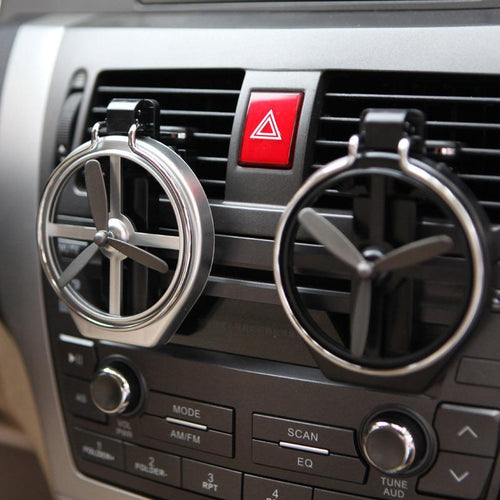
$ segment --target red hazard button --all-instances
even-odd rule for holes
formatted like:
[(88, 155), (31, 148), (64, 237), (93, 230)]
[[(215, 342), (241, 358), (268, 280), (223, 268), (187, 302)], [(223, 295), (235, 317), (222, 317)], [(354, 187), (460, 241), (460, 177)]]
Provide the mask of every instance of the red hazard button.
[(260, 166), (264, 167), (288, 169), (292, 167), (296, 133), (298, 120), (303, 99), (303, 93), (279, 92), (252, 92), (250, 98), (242, 141), (239, 163), (244, 166)]

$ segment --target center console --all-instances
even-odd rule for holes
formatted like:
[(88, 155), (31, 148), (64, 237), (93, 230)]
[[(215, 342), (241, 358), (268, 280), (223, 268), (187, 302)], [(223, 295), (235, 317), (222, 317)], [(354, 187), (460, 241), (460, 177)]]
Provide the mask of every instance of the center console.
[[(83, 498), (91, 498), (92, 487), (109, 487), (109, 494), (180, 500), (214, 498), (227, 500), (496, 499), (499, 493), (500, 371), (498, 300), (499, 148), (500, 68), (477, 63), (478, 44), (471, 40), (459, 65), (446, 57), (456, 48), (458, 28), (422, 28), (418, 45), (427, 55), (401, 67), (398, 58), (370, 51), (367, 44), (417, 52), (409, 32), (418, 28), (324, 28), (315, 42), (275, 15), (273, 27), (259, 28), (249, 16), (245, 30), (205, 28), (192, 16), (190, 30), (174, 27), (176, 16), (117, 16), (114, 21), (104, 18), (77, 20), (58, 31), (58, 19), (20, 30), (10, 64), (20, 68), (29, 41), (50, 39), (58, 45), (45, 87), (46, 107), (39, 120), (41, 157), (31, 208), (38, 249), (30, 258), (40, 280), (41, 293), (48, 353), (64, 430)], [(449, 37), (447, 48), (433, 58), (433, 36)], [(62, 495), (78, 495), (57, 470)], [(90, 39), (105, 42), (106, 51), (86, 51)], [(7, 74), (4, 100), (13, 94), (15, 76)], [(258, 38), (249, 47), (240, 36), (243, 30)], [(333, 53), (313, 54), (315, 46), (339, 48)], [(178, 48), (165, 53), (165, 40)]]

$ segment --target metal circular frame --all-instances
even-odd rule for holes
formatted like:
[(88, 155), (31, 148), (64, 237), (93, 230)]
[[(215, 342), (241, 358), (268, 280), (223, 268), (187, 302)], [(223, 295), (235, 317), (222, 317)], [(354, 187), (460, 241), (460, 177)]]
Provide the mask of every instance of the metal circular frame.
[(315, 187), (328, 179), (345, 171), (355, 164), (357, 158), (359, 138), (353, 135), (349, 142), (348, 155), (329, 163), (309, 177), (289, 202), (279, 222), (276, 235), (273, 259), (274, 276), (279, 296), (286, 314), (296, 330), (310, 347), (323, 358), (344, 369), (359, 374), (378, 377), (406, 376), (427, 368), (445, 357), (460, 344), (473, 324), (485, 294), (486, 256), (483, 243), (471, 215), (467, 209), (447, 185), (416, 164), (409, 158), (410, 142), (405, 138), (401, 139), (398, 148), (401, 170), (410, 177), (420, 182), (440, 197), (460, 222), (468, 243), (472, 262), (472, 284), (469, 303), (463, 317), (454, 333), (438, 348), (429, 355), (417, 361), (401, 367), (377, 369), (348, 361), (326, 349), (309, 335), (290, 305), (283, 284), (283, 270), (280, 263), (281, 255), (285, 250), (282, 245), (283, 235), (289, 223), (295, 208)]
[[(75, 150), (55, 169), (46, 186), (39, 207), (37, 225), (37, 238), (41, 264), (50, 284), (58, 296), (69, 308), (76, 318), (84, 320), (87, 324), (78, 323), (84, 335), (143, 345), (155, 345), (160, 334), (156, 332), (153, 338), (143, 333), (142, 338), (132, 342), (130, 335), (122, 336), (121, 332), (133, 332), (159, 321), (169, 314), (185, 315), (201, 292), (206, 282), (213, 261), (214, 239), (213, 222), (208, 202), (198, 179), (183, 160), (169, 148), (150, 138), (136, 138), (137, 128), (133, 124), (127, 136), (116, 136), (100, 137), (97, 123), (92, 132), (92, 139)], [(53, 238), (62, 237), (55, 229), (58, 224), (54, 222), (58, 201), (63, 190), (74, 175), (89, 159), (97, 159), (104, 156), (130, 160), (145, 170), (156, 180), (170, 200), (175, 216), (179, 232), (178, 243), (179, 256), (174, 275), (166, 291), (156, 303), (142, 312), (128, 316), (103, 312), (84, 298), (69, 284), (61, 290), (57, 283), (61, 271), (56, 258)], [(172, 325), (180, 323), (178, 319), (174, 321), (170, 318)], [(141, 246), (153, 246), (143, 241)], [(156, 245), (160, 248), (173, 248), (166, 246)], [(146, 233), (136, 233), (146, 236), (153, 236)], [(101, 335), (107, 329), (107, 334)]]

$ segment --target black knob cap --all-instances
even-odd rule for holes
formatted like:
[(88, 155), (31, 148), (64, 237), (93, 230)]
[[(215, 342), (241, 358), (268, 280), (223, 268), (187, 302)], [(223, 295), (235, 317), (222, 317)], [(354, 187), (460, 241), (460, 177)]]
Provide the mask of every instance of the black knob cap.
[(367, 461), (373, 466), (384, 473), (389, 475), (404, 474), (416, 469), (420, 466), (427, 453), (427, 446), (425, 434), (419, 424), (410, 417), (404, 414), (393, 413), (380, 415), (368, 422), (364, 429), (362, 441), (362, 450)]
[(122, 363), (113, 363), (99, 369), (92, 381), (90, 389), (92, 399), (95, 405), (103, 412), (109, 414), (121, 414), (131, 412), (135, 407), (140, 395), (140, 391), (137, 378), (131, 369), (126, 365)]

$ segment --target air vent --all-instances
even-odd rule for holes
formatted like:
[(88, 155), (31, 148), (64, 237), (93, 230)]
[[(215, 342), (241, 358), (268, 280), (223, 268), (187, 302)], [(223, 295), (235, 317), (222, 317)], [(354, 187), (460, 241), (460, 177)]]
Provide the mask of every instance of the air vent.
[(105, 119), (106, 107), (113, 98), (146, 98), (155, 99), (160, 103), (161, 115), (160, 139), (164, 143), (175, 147), (177, 151), (187, 162), (200, 180), (209, 199), (224, 199), (227, 159), (233, 121), (244, 73), (239, 70), (170, 70), (166, 71), (126, 71), (101, 73), (97, 81), (87, 121), (87, 138), (94, 123)]
[[(422, 73), (362, 72), (338, 72), (325, 74), (324, 98), (315, 145), (313, 166), (318, 167), (345, 155), (349, 137), (358, 132), (359, 116), (365, 108), (418, 108), (426, 114), (427, 124), (428, 152), (432, 155), (437, 141), (453, 141), (461, 144), (456, 158), (447, 157), (443, 159), (461, 178), (474, 193), (487, 213), (492, 223), (500, 223), (500, 171), (499, 167), (500, 151), (500, 78), (491, 76), (431, 74)], [(349, 200), (331, 191), (323, 202), (327, 207), (340, 209), (349, 207)]]

